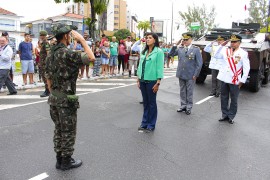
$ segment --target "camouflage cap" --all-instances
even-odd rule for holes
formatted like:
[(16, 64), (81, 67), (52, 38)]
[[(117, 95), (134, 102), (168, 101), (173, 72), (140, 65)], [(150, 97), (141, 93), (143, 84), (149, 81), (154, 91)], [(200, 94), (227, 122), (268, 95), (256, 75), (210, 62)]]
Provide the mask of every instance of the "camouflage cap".
[(65, 34), (71, 31), (72, 30), (77, 30), (77, 27), (72, 25), (60, 24), (56, 24), (52, 26), (51, 30), (54, 36), (60, 35), (61, 34)]
[(48, 31), (42, 30), (39, 32), (40, 37), (41, 36), (47, 36), (48, 33), (46, 32)]

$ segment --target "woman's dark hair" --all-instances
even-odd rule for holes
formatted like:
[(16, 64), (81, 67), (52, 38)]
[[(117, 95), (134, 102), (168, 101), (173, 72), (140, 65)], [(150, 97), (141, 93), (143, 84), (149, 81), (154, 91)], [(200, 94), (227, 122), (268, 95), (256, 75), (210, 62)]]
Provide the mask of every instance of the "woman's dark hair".
[[(159, 42), (158, 35), (155, 33), (150, 32), (145, 34), (146, 37), (150, 35), (155, 39), (154, 48), (153, 47), (153, 51), (155, 47), (159, 47)], [(144, 53), (149, 50), (149, 45), (148, 47), (147, 43), (143, 51), (142, 50), (142, 54), (146, 54)]]
[(56, 40), (57, 40), (57, 44), (61, 43), (60, 42), (63, 38), (65, 34), (59, 34), (55, 36)]

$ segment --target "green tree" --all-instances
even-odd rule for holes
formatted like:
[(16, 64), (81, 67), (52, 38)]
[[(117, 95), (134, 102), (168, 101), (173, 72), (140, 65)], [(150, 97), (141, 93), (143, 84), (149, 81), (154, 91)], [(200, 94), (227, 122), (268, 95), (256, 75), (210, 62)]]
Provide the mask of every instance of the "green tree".
[[(73, 0), (74, 3), (80, 3), (80, 2), (84, 3), (88, 3), (88, 1), (90, 2), (91, 10), (91, 15), (85, 24), (87, 24), (89, 27), (89, 33), (90, 37), (94, 39), (95, 41), (95, 24), (97, 20), (96, 17), (96, 15), (99, 15), (106, 11), (109, 1), (110, 0)], [(57, 3), (66, 3), (70, 2), (70, 0), (53, 0)]]
[(216, 15), (215, 8), (214, 6), (211, 7), (209, 11), (208, 10), (204, 3), (202, 6), (195, 6), (195, 4), (192, 5), (194, 6), (188, 6), (187, 12), (179, 12), (181, 18), (184, 22), (186, 27), (187, 27), (188, 31), (192, 31), (191, 27), (191, 23), (194, 22), (199, 22), (200, 24), (200, 29), (196, 30), (193, 31), (195, 35), (195, 36), (199, 37), (205, 34), (206, 33), (215, 26), (214, 23)]
[(139, 21), (138, 25), (137, 26), (138, 29), (143, 31), (143, 35), (147, 32), (148, 28), (150, 31), (151, 25), (149, 21)]
[(114, 35), (118, 40), (125, 39), (129, 36), (131, 36), (131, 32), (127, 29), (121, 29), (117, 31), (114, 33)]
[(249, 15), (248, 22), (253, 23), (260, 23), (261, 27), (265, 27), (267, 26), (268, 10), (268, 5), (269, 5), (267, 1), (269, 0), (250, 0), (249, 9), (248, 7)]

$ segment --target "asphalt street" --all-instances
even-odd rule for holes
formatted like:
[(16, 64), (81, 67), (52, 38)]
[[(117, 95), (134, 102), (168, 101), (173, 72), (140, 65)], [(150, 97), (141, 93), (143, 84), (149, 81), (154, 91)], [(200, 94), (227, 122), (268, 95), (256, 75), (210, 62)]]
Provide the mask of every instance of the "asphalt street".
[(244, 87), (240, 92), (237, 116), (233, 125), (226, 122), (217, 122), (221, 116), (220, 107), (220, 99), (215, 97), (205, 100), (210, 92), (211, 81), (209, 76), (204, 85), (195, 85), (194, 104), (191, 115), (175, 112), (179, 105), (179, 89), (178, 80), (175, 76), (175, 69), (170, 69), (165, 72), (166, 79), (162, 80), (157, 99), (158, 107), (158, 119), (155, 133), (139, 133), (137, 129), (141, 122), (143, 107), (139, 102), (141, 98), (140, 92), (136, 86), (136, 78), (118, 77), (93, 81), (80, 81), (77, 86), (80, 97), (80, 108), (78, 112), (77, 136), (74, 157), (83, 160), (83, 164), (80, 168), (67, 171), (55, 170), (55, 164), (56, 160), (52, 142), (54, 125), (50, 118), (48, 105), (46, 99), (38, 98), (44, 89), (40, 87), (19, 91), (18, 95), (9, 97), (4, 93), (0, 93), (0, 180), (11, 180), (41, 179), (50, 180), (106, 180), (111, 179), (136, 180), (140, 179), (145, 180), (179, 180), (270, 180), (270, 157), (268, 153), (270, 148), (270, 108), (269, 104), (270, 96), (270, 87), (264, 87), (257, 93), (251, 93)]

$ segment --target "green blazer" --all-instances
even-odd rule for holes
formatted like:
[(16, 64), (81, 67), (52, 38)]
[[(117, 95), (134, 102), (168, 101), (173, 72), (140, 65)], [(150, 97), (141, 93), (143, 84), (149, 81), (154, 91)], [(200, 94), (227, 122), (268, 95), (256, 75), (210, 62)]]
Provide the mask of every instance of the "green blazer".
[(154, 81), (160, 78), (161, 79), (163, 78), (164, 74), (164, 52), (159, 48), (157, 47), (156, 46), (146, 59), (146, 56), (148, 52), (147, 50), (144, 55), (141, 52), (139, 66), (137, 72), (138, 78), (141, 79), (142, 73), (142, 65), (145, 60), (146, 60), (145, 68), (144, 73), (144, 80)]

